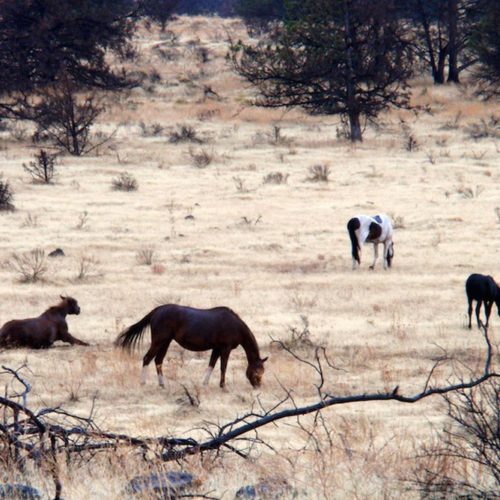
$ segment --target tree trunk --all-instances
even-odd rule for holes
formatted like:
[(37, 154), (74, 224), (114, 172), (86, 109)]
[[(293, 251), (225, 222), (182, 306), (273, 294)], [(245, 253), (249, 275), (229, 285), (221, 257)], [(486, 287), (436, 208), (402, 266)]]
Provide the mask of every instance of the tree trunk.
[(347, 96), (347, 106), (350, 125), (350, 138), (352, 142), (362, 141), (362, 136), (359, 117), (359, 111), (355, 111), (356, 107), (355, 75), (353, 66), (352, 43), (349, 10), (348, 2), (344, 1), (344, 12), (345, 34), (345, 38), (347, 50), (347, 62), (348, 72), (346, 84)]
[(449, 41), (448, 45), (449, 49), (449, 59), (448, 82), (460, 83), (459, 81), (458, 58), (457, 33), (458, 11), (457, 0), (448, 0), (448, 33)]
[(437, 64), (433, 69), (433, 78), (435, 84), (445, 84), (445, 71), (446, 59), (448, 52), (446, 47), (444, 48), (440, 48), (438, 55), (438, 60)]
[(362, 133), (360, 123), (360, 116), (359, 112), (349, 112), (350, 133), (350, 137), (352, 142), (362, 142)]

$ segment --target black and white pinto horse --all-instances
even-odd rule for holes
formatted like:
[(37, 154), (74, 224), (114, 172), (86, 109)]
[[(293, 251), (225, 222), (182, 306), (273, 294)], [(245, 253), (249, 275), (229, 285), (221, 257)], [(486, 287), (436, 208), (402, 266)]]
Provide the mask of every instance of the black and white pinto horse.
[(393, 234), (393, 229), (392, 224), (387, 215), (382, 214), (374, 216), (359, 215), (350, 219), (347, 225), (352, 247), (353, 270), (361, 263), (360, 255), (361, 253), (361, 248), (364, 243), (373, 243), (374, 247), (374, 259), (370, 269), (374, 269), (378, 258), (378, 247), (379, 243), (383, 243), (384, 247), (384, 268), (391, 267), (392, 259), (394, 255), (394, 245), (392, 240)]

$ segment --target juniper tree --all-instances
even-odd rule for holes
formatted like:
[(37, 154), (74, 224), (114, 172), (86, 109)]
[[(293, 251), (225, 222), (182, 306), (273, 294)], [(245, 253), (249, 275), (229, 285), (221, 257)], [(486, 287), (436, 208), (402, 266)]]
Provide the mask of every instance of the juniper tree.
[(375, 120), (381, 112), (391, 106), (403, 107), (408, 105), (409, 95), (406, 83), (411, 73), (411, 56), (403, 24), (399, 19), (393, 2), (376, 2), (365, 0), (285, 0), (286, 12), (284, 22), (268, 34), (265, 41), (252, 45), (240, 42), (232, 44), (230, 56), (235, 70), (258, 88), (258, 97), (254, 100), (256, 105), (267, 107), (300, 107), (313, 114), (340, 115), (348, 119), (350, 127), (350, 137), (352, 141), (362, 141), (361, 118)]
[(43, 96), (46, 86), (56, 84), (63, 75), (83, 88), (118, 89), (128, 86), (131, 82), (122, 71), (112, 68), (107, 57), (110, 52), (121, 58), (131, 53), (130, 40), (139, 11), (135, 0), (67, 0), (63, 2), (56, 0), (1, 0), (0, 5), (0, 63), (3, 69), (0, 75), (0, 114), (13, 118), (31, 119), (33, 111), (30, 99)]

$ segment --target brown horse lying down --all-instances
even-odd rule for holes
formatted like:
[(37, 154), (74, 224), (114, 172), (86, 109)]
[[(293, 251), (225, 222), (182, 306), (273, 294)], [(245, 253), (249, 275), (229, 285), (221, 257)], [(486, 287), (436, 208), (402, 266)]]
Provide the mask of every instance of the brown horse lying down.
[(154, 309), (138, 322), (124, 330), (115, 341), (116, 345), (125, 349), (133, 349), (140, 339), (147, 326), (151, 327), (151, 346), (143, 358), (142, 383), (145, 383), (145, 370), (147, 366), (154, 358), (158, 376), (159, 386), (164, 386), (162, 363), (170, 344), (174, 340), (183, 348), (193, 351), (212, 350), (208, 369), (203, 384), (207, 384), (216, 363), (220, 357), (221, 372), (220, 387), (225, 387), (225, 374), (229, 357), (232, 350), (241, 345), (247, 356), (248, 364), (246, 375), (253, 387), (259, 387), (264, 371), (264, 362), (268, 359), (260, 357), (259, 348), (255, 338), (249, 328), (236, 313), (226, 307), (217, 307), (210, 309), (201, 309), (171, 304), (167, 304)]
[(8, 321), (0, 328), (0, 347), (29, 347), (37, 349), (50, 347), (54, 342), (58, 340), (72, 344), (83, 345), (90, 345), (74, 337), (68, 332), (68, 326), (65, 318), (67, 314), (80, 314), (80, 308), (77, 302), (74, 298), (61, 296), (61, 302), (57, 305), (51, 307), (39, 316), (35, 318)]

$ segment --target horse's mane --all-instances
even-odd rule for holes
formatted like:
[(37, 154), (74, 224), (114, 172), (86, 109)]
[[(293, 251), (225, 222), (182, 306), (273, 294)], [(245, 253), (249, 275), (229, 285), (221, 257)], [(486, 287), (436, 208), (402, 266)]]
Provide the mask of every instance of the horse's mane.
[(66, 299), (63, 299), (57, 304), (50, 307), (45, 310), (43, 314), (49, 313), (59, 313), (63, 310), (64, 310), (66, 303)]
[(256, 339), (253, 333), (245, 322), (241, 319), (239, 315), (230, 309), (229, 309), (239, 321), (242, 328), (242, 333), (244, 334), (242, 338), (242, 346), (247, 354), (247, 358), (250, 360), (249, 354), (249, 350), (256, 353), (258, 359), (260, 359), (260, 352), (258, 344)]

